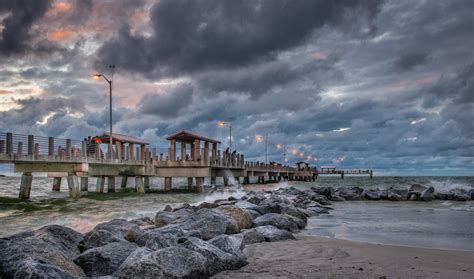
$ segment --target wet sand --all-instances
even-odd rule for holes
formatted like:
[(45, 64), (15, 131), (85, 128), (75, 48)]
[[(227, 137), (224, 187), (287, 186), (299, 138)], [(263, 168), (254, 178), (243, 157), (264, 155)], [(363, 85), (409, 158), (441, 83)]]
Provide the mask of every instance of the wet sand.
[(474, 270), (474, 251), (456, 251), (397, 246), (362, 243), (337, 239), (299, 235), (296, 241), (287, 241), (267, 243), (260, 243), (247, 246), (244, 251), (248, 257), (249, 264), (239, 270), (227, 271), (217, 274), (212, 278), (473, 278)]

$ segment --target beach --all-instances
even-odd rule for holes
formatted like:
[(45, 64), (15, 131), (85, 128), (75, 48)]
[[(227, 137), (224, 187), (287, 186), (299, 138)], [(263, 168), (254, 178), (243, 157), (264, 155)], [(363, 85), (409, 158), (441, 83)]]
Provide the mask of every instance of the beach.
[(230, 270), (222, 272), (214, 276), (215, 279), (222, 278), (472, 278), (474, 257), (474, 251), (463, 251), (445, 250), (374, 244), (321, 237), (296, 235), (297, 240), (289, 240), (277, 242), (267, 242), (248, 245), (244, 251), (248, 258), (249, 264), (238, 270)]

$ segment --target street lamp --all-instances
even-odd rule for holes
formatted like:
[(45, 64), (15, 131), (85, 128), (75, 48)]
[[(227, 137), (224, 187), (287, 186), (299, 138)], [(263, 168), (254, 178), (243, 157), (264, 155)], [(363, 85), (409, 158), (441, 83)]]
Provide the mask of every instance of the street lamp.
[(232, 125), (229, 121), (228, 123), (223, 121), (219, 121), (218, 124), (219, 127), (225, 127), (227, 124), (229, 127), (229, 149), (231, 153), (232, 151)]
[(284, 157), (283, 159), (284, 163), (287, 163), (288, 161), (286, 150), (286, 145), (284, 145), (279, 143), (274, 146), (278, 149), (276, 150), (279, 150), (283, 148), (284, 150)]
[(112, 135), (112, 88), (113, 76), (115, 68), (115, 65), (110, 65), (109, 67), (111, 70), (111, 79), (107, 78), (104, 74), (100, 73), (94, 74), (93, 79), (97, 80), (101, 78), (102, 77), (109, 85), (109, 94), (110, 92), (109, 101), (110, 101), (109, 106), (110, 107), (109, 114), (110, 133), (109, 138), (110, 139), (109, 144), (109, 149), (110, 159), (113, 159), (113, 145), (112, 140), (113, 142)]
[(265, 163), (267, 163), (267, 153), (268, 147), (267, 149), (268, 141), (267, 139), (268, 137), (267, 133), (265, 136), (259, 135), (256, 136), (256, 141), (259, 142), (265, 141)]

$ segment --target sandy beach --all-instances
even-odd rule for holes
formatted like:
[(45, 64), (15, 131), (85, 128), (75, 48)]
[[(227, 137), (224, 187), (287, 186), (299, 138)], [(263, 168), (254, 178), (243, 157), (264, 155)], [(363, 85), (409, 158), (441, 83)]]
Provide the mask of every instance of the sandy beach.
[(297, 240), (291, 240), (279, 242), (271, 242), (248, 245), (244, 251), (248, 258), (250, 264), (238, 270), (221, 272), (212, 278), (219, 278), (471, 278), (474, 271), (474, 251), (456, 251), (385, 245), (371, 244), (335, 239), (310, 236), (297, 236)]

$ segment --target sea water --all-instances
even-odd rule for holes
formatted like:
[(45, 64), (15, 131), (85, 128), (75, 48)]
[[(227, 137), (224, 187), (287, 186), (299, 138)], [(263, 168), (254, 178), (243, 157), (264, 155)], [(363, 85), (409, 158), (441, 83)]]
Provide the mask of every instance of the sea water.
[[(427, 202), (350, 201), (333, 203), (330, 214), (310, 218), (306, 229), (301, 234), (331, 237), (365, 242), (458, 250), (474, 250), (474, 202), (437, 201)], [(96, 180), (90, 179), (89, 186), (89, 193), (83, 193), (79, 200), (68, 199), (67, 185), (64, 178), (60, 192), (52, 192), (52, 179), (44, 176), (34, 176), (30, 201), (17, 200), (20, 181), (20, 176), (5, 168), (1, 173), (7, 177), (0, 177), (0, 237), (26, 230), (36, 229), (48, 224), (58, 224), (68, 226), (85, 233), (99, 223), (116, 218), (132, 219), (145, 216), (153, 218), (157, 211), (161, 210), (167, 205), (175, 206), (184, 203), (197, 204), (204, 201), (211, 202), (217, 199), (224, 199), (230, 196), (239, 197), (246, 193), (240, 189), (223, 192), (205, 193), (153, 193), (141, 194), (133, 192), (133, 179), (129, 179), (129, 184), (126, 191), (114, 193), (94, 193)], [(364, 188), (387, 188), (391, 187), (405, 189), (415, 183), (435, 187), (439, 192), (455, 188), (471, 189), (474, 185), (474, 177), (375, 177), (371, 180), (367, 177), (346, 177), (342, 180), (336, 177), (321, 177), (315, 182), (285, 182), (274, 184), (244, 186), (252, 190), (272, 190), (282, 187), (293, 187), (305, 189), (315, 186), (347, 187), (358, 186)], [(163, 189), (163, 178), (153, 178), (151, 182), (151, 189)], [(174, 179), (173, 187), (186, 187), (188, 179)], [(115, 188), (120, 189), (120, 178)]]

